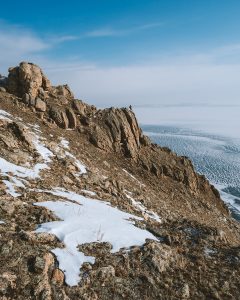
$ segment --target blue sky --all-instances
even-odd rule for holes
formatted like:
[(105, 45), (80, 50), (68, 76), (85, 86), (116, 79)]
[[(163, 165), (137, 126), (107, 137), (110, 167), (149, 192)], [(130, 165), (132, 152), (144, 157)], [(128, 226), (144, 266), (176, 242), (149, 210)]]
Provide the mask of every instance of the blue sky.
[(68, 82), (78, 97), (88, 100), (99, 106), (110, 105), (125, 105), (129, 103), (141, 105), (184, 104), (188, 103), (207, 104), (237, 103), (240, 96), (239, 88), (240, 72), (240, 39), (239, 35), (240, 23), (240, 2), (236, 0), (204, 0), (200, 1), (190, 0), (151, 0), (73, 1), (64, 2), (44, 0), (35, 4), (31, 1), (5, 1), (1, 3), (0, 22), (0, 73), (7, 73), (7, 67), (17, 64), (21, 60), (32, 61), (39, 64), (54, 83)]

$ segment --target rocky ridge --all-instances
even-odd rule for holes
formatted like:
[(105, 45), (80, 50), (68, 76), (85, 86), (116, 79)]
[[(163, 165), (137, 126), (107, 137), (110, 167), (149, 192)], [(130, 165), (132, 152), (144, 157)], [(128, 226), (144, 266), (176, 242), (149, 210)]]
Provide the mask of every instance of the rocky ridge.
[[(24, 62), (14, 68), (10, 68), (8, 78), (0, 77), (0, 107), (2, 114), (0, 121), (0, 157), (6, 161), (19, 167), (19, 172), (6, 170), (0, 164), (0, 218), (4, 223), (0, 224), (0, 249), (1, 257), (0, 294), (3, 299), (195, 299), (238, 299), (240, 289), (239, 280), (240, 243), (239, 224), (232, 219), (226, 206), (220, 198), (218, 191), (201, 175), (196, 173), (190, 160), (185, 157), (179, 157), (168, 149), (152, 144), (148, 137), (143, 135), (132, 109), (120, 109), (112, 108), (100, 110), (80, 100), (76, 99), (67, 85), (54, 87), (37, 65)], [(136, 226), (151, 233), (155, 238), (142, 245), (133, 245), (130, 251), (120, 250), (116, 253), (111, 253), (111, 243), (98, 241), (79, 245), (79, 250), (86, 255), (95, 256), (95, 264), (86, 263), (82, 265), (80, 272), (82, 278), (77, 286), (71, 287), (67, 286), (64, 271), (59, 265), (59, 261), (52, 251), (56, 247), (65, 248), (62, 240), (49, 232), (35, 233), (36, 228), (40, 224), (57, 220), (57, 216), (46, 208), (32, 204), (53, 199), (50, 193), (46, 193), (56, 187), (61, 187), (66, 190), (90, 197), (107, 200), (112, 206), (129, 213), (142, 217), (143, 221), (136, 221)], [(34, 168), (45, 162), (46, 166), (39, 170), (40, 177), (22, 177), (23, 165)], [(45, 148), (45, 154), (39, 154), (37, 140)], [(56, 196), (56, 201), (62, 199)]]

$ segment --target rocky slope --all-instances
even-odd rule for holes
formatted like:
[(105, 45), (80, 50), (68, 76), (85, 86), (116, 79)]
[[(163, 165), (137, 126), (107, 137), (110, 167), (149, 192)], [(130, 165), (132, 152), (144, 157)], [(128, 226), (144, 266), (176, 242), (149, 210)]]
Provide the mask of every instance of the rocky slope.
[(68, 85), (53, 86), (37, 65), (24, 62), (14, 68), (10, 68), (8, 77), (0, 77), (0, 266), (0, 299), (240, 299), (240, 226), (230, 215), (217, 190), (201, 175), (197, 174), (188, 158), (178, 156), (168, 149), (152, 144), (148, 137), (144, 136), (132, 110), (111, 108), (101, 110), (75, 98)]

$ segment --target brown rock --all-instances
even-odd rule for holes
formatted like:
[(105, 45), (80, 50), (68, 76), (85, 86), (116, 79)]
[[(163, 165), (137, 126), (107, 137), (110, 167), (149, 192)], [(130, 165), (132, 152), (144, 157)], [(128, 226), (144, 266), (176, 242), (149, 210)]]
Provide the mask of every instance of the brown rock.
[(74, 182), (67, 176), (63, 176), (63, 178), (62, 178), (64, 182), (64, 183), (69, 184), (74, 184)]
[(147, 255), (147, 258), (152, 267), (156, 269), (161, 273), (165, 271), (168, 266), (169, 268), (170, 263), (176, 260), (176, 255), (173, 251), (169, 246), (163, 244), (159, 244), (155, 242), (151, 242), (145, 246), (146, 251)]
[(22, 97), (22, 101), (26, 104), (28, 105), (30, 102), (30, 95), (27, 93), (25, 93)]
[(6, 89), (4, 87), (0, 87), (0, 92), (6, 92)]
[(45, 112), (47, 107), (45, 102), (39, 98), (36, 98), (35, 105), (36, 110), (41, 112)]
[(69, 122), (69, 128), (75, 129), (77, 126), (77, 120), (75, 115), (72, 109), (67, 108), (66, 110), (66, 114)]
[(184, 284), (184, 285), (181, 290), (181, 298), (184, 299), (188, 299), (190, 296), (190, 292), (189, 285), (188, 284)]
[(16, 283), (17, 277), (15, 274), (8, 272), (4, 272), (4, 273), (0, 275), (0, 294), (5, 295), (3, 294), (7, 294), (8, 290), (16, 287)]
[(51, 280), (54, 284), (58, 285), (62, 285), (64, 282), (64, 273), (59, 269), (54, 269), (52, 273), (52, 277)]
[(21, 124), (14, 122), (9, 124), (9, 128), (11, 128), (13, 132), (16, 136), (19, 139), (27, 143), (29, 147), (34, 148), (32, 141), (32, 135), (28, 132), (27, 128), (22, 126)]
[(73, 99), (74, 97), (74, 96), (68, 85), (67, 84), (65, 85), (61, 85), (54, 87), (51, 88), (51, 94), (58, 98), (60, 96), (62, 96), (66, 98), (67, 99)]
[(18, 66), (9, 69), (9, 73), (7, 81), (7, 91), (20, 97), (27, 93), (31, 98), (35, 99), (39, 92), (40, 87), (44, 90), (49, 89), (50, 85), (49, 80), (45, 76), (42, 71), (37, 65), (31, 63), (23, 62)]
[(66, 129), (69, 127), (69, 121), (67, 117), (66, 112), (62, 109), (55, 107), (51, 107), (49, 115), (55, 122), (59, 127)]
[(99, 111), (96, 115), (96, 122), (100, 125), (95, 127), (95, 130), (92, 130), (90, 140), (94, 145), (102, 149), (107, 151), (112, 150), (116, 152), (122, 153), (128, 157), (135, 158), (138, 156), (138, 152), (140, 148), (140, 140), (142, 137), (142, 132), (138, 125), (136, 118), (134, 114), (131, 110), (125, 108), (119, 109), (110, 108)]
[(85, 115), (85, 109), (86, 105), (82, 102), (84, 101), (74, 99), (73, 102), (73, 107), (77, 112), (78, 113), (82, 115)]
[(34, 267), (34, 271), (37, 273), (42, 273), (45, 268), (45, 263), (46, 265), (45, 259), (42, 257), (38, 256), (35, 258)]
[(115, 270), (113, 266), (109, 265), (110, 266), (100, 268), (98, 272), (98, 276), (100, 280), (105, 281), (115, 276)]

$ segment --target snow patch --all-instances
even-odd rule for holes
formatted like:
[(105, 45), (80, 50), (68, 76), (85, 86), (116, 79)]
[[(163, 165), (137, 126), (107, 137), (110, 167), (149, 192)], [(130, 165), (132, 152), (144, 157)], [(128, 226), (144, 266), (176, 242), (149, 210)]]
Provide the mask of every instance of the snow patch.
[(90, 256), (85, 256), (83, 252), (78, 251), (77, 246), (82, 244), (96, 242), (110, 242), (112, 246), (111, 252), (114, 253), (123, 248), (128, 248), (134, 245), (140, 246), (144, 244), (146, 239), (158, 240), (157, 238), (149, 232), (134, 226), (135, 220), (143, 220), (141, 218), (125, 212), (113, 207), (107, 202), (89, 198), (83, 196), (75, 193), (66, 191), (62, 189), (57, 189), (47, 192), (53, 195), (64, 198), (68, 201), (51, 201), (35, 203), (35, 205), (45, 207), (54, 212), (56, 216), (62, 220), (41, 224), (35, 232), (47, 232), (56, 235), (65, 245), (64, 249), (57, 248), (52, 251), (57, 257), (60, 267), (66, 275), (66, 283), (71, 286), (77, 285), (80, 279), (80, 268), (84, 262), (94, 263), (95, 258)]
[[(24, 188), (26, 183), (27, 183), (27, 179), (35, 179), (40, 177), (40, 172), (45, 169), (49, 169), (48, 165), (51, 161), (51, 157), (55, 155), (40, 141), (40, 137), (31, 131), (32, 137), (32, 142), (39, 155), (42, 157), (43, 162), (35, 164), (32, 168), (28, 167), (20, 166), (10, 162), (0, 156), (0, 174), (9, 178), (3, 181), (7, 187), (7, 192), (14, 197), (17, 197), (21, 195), (15, 191), (15, 188), (18, 187)], [(4, 111), (0, 110), (0, 118), (7, 116), (10, 117), (12, 116)], [(13, 121), (9, 119), (11, 122)], [(27, 128), (29, 127), (24, 126)]]
[(129, 194), (131, 194), (130, 192), (126, 191), (125, 195), (131, 202), (134, 207), (142, 213), (142, 215), (152, 219), (160, 223), (161, 223), (161, 218), (154, 212), (147, 210), (147, 209), (141, 202), (137, 201), (130, 196)]
[(65, 140), (67, 139), (61, 138), (60, 144), (63, 148), (68, 149), (69, 149), (69, 141)]
[(12, 197), (16, 197), (21, 196), (21, 194), (16, 192), (15, 190), (15, 186), (14, 183), (10, 182), (12, 181), (6, 180), (2, 180), (3, 182), (6, 186), (7, 187), (6, 192), (12, 196)]
[(63, 138), (61, 138), (61, 141), (59, 145), (61, 147), (57, 147), (56, 151), (59, 152), (60, 152), (61, 149), (63, 152), (63, 156), (65, 157), (69, 157), (73, 159), (74, 161), (75, 166), (79, 169), (79, 172), (75, 174), (78, 177), (82, 175), (87, 173), (87, 171), (86, 166), (81, 163), (76, 157), (76, 156), (71, 153), (65, 149), (69, 149), (69, 141)]

